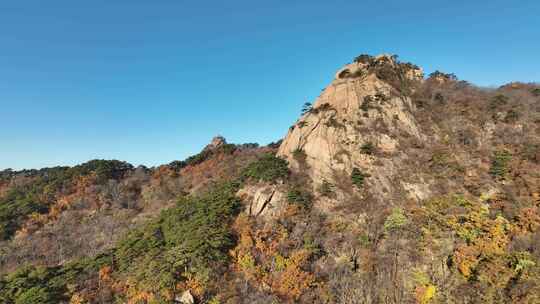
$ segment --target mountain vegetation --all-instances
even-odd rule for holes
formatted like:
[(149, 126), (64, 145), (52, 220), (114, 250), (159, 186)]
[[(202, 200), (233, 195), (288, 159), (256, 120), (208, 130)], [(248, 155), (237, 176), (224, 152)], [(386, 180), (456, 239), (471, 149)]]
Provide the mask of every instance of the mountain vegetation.
[(359, 56), (336, 73), (336, 77), (314, 102), (304, 103), (299, 120), (292, 126), (284, 140), (261, 148), (256, 144), (233, 145), (218, 137), (197, 155), (150, 169), (115, 160), (95, 160), (76, 166), (0, 172), (0, 304), (82, 303), (345, 303), (540, 303), (540, 86), (532, 83), (512, 83), (496, 88), (480, 88), (460, 79), (455, 75), (437, 71), (425, 77), (418, 66), (399, 61), (397, 56)]

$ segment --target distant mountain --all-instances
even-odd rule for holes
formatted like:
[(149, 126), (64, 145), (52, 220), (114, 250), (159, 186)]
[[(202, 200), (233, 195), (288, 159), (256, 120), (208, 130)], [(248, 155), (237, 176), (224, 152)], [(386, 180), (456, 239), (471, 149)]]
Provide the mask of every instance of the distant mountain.
[(336, 72), (335, 78), (314, 102), (305, 104), (300, 117), (282, 141), (262, 148), (255, 144), (233, 145), (219, 135), (200, 154), (156, 168), (137, 167), (120, 161), (95, 160), (73, 167), (0, 172), (0, 303), (428, 303), (540, 303), (540, 85), (515, 82), (495, 89), (479, 88), (450, 74), (435, 72), (425, 77), (420, 67), (389, 55), (362, 55)]

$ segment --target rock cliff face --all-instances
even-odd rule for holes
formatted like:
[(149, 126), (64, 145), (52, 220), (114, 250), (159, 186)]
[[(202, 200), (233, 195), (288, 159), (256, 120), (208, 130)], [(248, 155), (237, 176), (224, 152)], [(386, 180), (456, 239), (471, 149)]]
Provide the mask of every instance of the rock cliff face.
[(262, 215), (269, 217), (277, 217), (285, 205), (285, 190), (282, 185), (274, 185), (267, 183), (258, 183), (254, 185), (247, 185), (238, 192), (238, 196), (245, 202), (250, 203), (246, 208), (246, 213), (256, 217)]
[[(428, 193), (424, 181), (396, 182), (395, 178), (399, 170), (396, 164), (408, 157), (399, 150), (400, 140), (411, 140), (423, 138), (415, 119), (411, 113), (414, 109), (413, 103), (403, 92), (408, 84), (423, 81), (423, 74), (421, 69), (413, 65), (400, 63), (393, 57), (386, 55), (369, 58), (358, 58), (337, 72), (335, 78), (314, 103), (290, 129), (278, 151), (278, 155), (288, 160), (295, 170), (304, 170), (312, 179), (314, 188), (319, 188), (324, 182), (339, 186), (350, 176), (354, 168), (359, 169), (362, 174), (371, 176), (366, 182), (374, 195), (385, 200), (396, 198), (403, 190), (413, 199), (423, 199)], [(382, 161), (374, 157), (375, 153), (387, 156)]]

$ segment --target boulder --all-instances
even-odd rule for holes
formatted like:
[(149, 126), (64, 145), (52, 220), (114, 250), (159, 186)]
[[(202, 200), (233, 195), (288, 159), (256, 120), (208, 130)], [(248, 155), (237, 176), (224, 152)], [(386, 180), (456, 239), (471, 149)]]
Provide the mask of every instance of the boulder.
[(176, 297), (175, 300), (176, 303), (187, 304), (194, 304), (195, 302), (195, 300), (193, 296), (189, 290), (187, 290), (183, 292), (182, 295)]

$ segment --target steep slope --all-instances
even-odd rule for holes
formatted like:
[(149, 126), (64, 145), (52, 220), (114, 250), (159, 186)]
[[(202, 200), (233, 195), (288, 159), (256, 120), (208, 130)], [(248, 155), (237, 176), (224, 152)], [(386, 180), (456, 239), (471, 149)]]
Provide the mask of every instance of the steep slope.
[[(398, 62), (396, 57), (384, 55), (375, 57), (362, 55), (336, 73), (335, 78), (312, 105), (306, 103), (301, 117), (289, 130), (276, 154), (289, 162), (291, 176), (279, 183), (249, 183), (241, 192), (250, 206), (257, 206), (257, 219), (279, 230), (283, 222), (289, 233), (309, 235), (309, 247), (315, 245), (325, 253), (321, 256), (310, 255), (318, 261), (301, 268), (316, 273), (332, 290), (329, 303), (402, 303), (406, 302), (477, 303), (537, 302), (540, 248), (538, 229), (540, 225), (540, 168), (539, 164), (540, 142), (540, 93), (537, 85), (514, 83), (495, 89), (478, 88), (458, 79), (453, 75), (436, 72), (424, 80), (421, 70), (413, 64)], [(271, 257), (242, 248), (244, 254), (263, 257), (255, 260), (255, 266), (276, 269), (266, 264)], [(309, 209), (308, 214), (291, 210), (291, 204)], [(296, 251), (291, 248), (274, 254), (294, 255)], [(296, 238), (296, 246), (307, 246), (306, 242)], [(340, 273), (342, 277), (333, 277), (331, 273)], [(272, 280), (263, 276), (259, 281)], [(520, 264), (527, 265), (523, 273)], [(330, 276), (322, 279), (321, 273)], [(279, 286), (272, 290), (279, 293)]]
[[(422, 141), (425, 136), (421, 132), (413, 115), (415, 108), (410, 97), (402, 93), (408, 93), (423, 80), (422, 70), (415, 65), (398, 62), (395, 56), (381, 55), (376, 57), (362, 56), (338, 71), (330, 85), (324, 89), (313, 105), (306, 104), (302, 116), (290, 129), (278, 151), (278, 156), (288, 160), (293, 170), (307, 175), (312, 182), (312, 192), (322, 187), (341, 187), (340, 191), (336, 191), (333, 201), (344, 201), (354, 188), (349, 177), (354, 169), (361, 178), (369, 176), (370, 193), (375, 197), (390, 204), (403, 200), (404, 194), (418, 200), (429, 196), (429, 188), (426, 181), (412, 177), (408, 180), (400, 179), (404, 169), (402, 165), (408, 158), (407, 152), (399, 149), (400, 139)], [(270, 213), (274, 216), (283, 204), (284, 196), (278, 186), (259, 185), (244, 190), (247, 201), (252, 201), (257, 214)], [(318, 206), (328, 210), (336, 205), (326, 199), (319, 199)], [(374, 156), (374, 154), (384, 155), (384, 161)], [(269, 209), (268, 213), (262, 211), (265, 206)]]
[[(383, 200), (390, 202), (403, 199), (403, 192), (416, 199), (425, 198), (429, 193), (419, 190), (427, 188), (425, 181), (419, 180), (408, 184), (403, 180), (396, 182), (400, 176), (400, 164), (406, 162), (408, 157), (406, 151), (400, 150), (400, 140), (404, 138), (420, 141), (424, 138), (413, 115), (415, 107), (410, 98), (401, 91), (409, 90), (423, 79), (423, 72), (416, 66), (397, 62), (394, 57), (383, 55), (373, 58), (360, 58), (353, 63), (346, 66), (336, 73), (336, 77), (315, 102), (291, 129), (279, 149), (278, 154), (288, 160), (296, 169), (300, 169), (299, 157), (304, 162), (308, 174), (314, 182), (314, 187), (320, 187), (324, 181), (339, 185), (344, 176), (351, 176), (353, 168), (358, 168), (362, 174), (369, 175), (369, 185), (373, 195)], [(377, 158), (372, 155), (376, 152), (385, 155), (385, 161), (376, 164)]]

